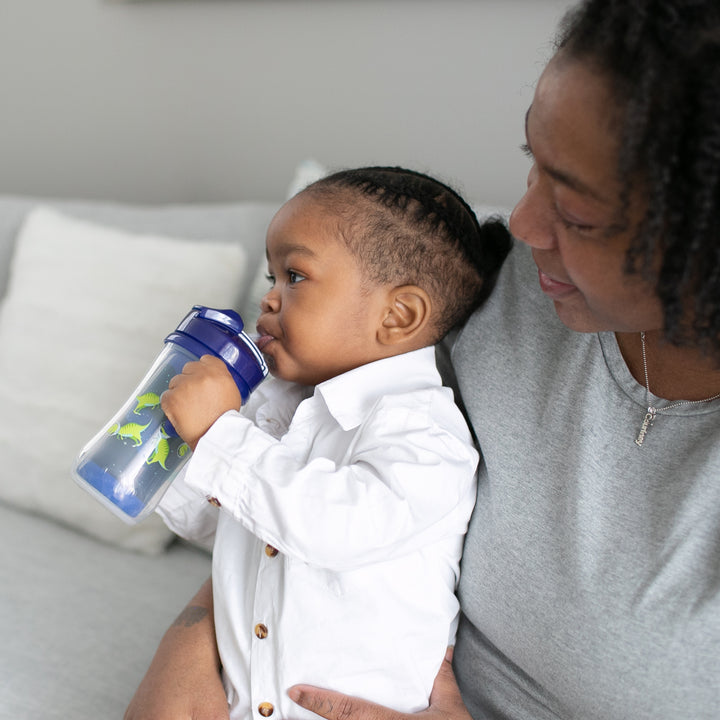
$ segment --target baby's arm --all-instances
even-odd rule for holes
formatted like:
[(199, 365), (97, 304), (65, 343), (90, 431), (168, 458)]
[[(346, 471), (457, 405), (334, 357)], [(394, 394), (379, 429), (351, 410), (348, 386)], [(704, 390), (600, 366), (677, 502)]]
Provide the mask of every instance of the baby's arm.
[(454, 405), (437, 420), (420, 411), (411, 413), (390, 399), (369, 418), (363, 430), (357, 434), (345, 462), (339, 463), (321, 455), (309, 459), (302, 425), (279, 441), (256, 427), (252, 421), (236, 413), (226, 413), (201, 440), (188, 468), (187, 485), (219, 504), (250, 531), (284, 553), (319, 566), (339, 570), (384, 560), (431, 544), (453, 542), (464, 534), (475, 497), (474, 473), (478, 459), (462, 416)]
[(218, 509), (209, 504), (205, 498), (186, 486), (184, 479), (186, 468), (183, 468), (164, 494), (156, 510), (169, 529), (181, 537), (212, 551), (218, 521)]
[(183, 440), (194, 450), (198, 441), (221, 415), (230, 410), (239, 410), (242, 403), (241, 395), (223, 360), (210, 355), (204, 355), (198, 361), (190, 362), (185, 365), (181, 374), (172, 378), (167, 391), (163, 394), (161, 400), (162, 408), (175, 429)]

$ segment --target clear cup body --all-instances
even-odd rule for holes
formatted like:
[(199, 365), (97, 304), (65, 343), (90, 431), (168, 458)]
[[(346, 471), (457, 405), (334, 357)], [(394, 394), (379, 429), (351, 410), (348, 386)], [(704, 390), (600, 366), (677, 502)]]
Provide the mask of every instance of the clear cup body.
[(167, 343), (145, 376), (126, 402), (101, 430), (81, 449), (73, 470), (74, 478), (81, 486), (119, 517), (129, 524), (139, 523), (154, 510), (170, 484), (192, 454), (188, 445), (177, 435), (161, 409), (160, 397), (167, 388), (171, 378), (181, 372), (185, 363), (199, 358), (178, 344)]

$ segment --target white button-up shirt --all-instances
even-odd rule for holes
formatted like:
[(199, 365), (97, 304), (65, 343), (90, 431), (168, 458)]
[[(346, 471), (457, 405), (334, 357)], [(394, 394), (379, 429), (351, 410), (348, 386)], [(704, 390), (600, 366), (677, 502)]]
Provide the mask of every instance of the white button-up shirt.
[(309, 389), (271, 378), (258, 388), (242, 411), (223, 414), (201, 440), (183, 475), (175, 481), (158, 509), (170, 527), (186, 538), (201, 540), (215, 536), (212, 573), (217, 640), (233, 719), (267, 716), (318, 719), (291, 702), (285, 693), (291, 685), (302, 682), (332, 688), (405, 711), (424, 709), (448, 643), (453, 642), (458, 605), (454, 594), (464, 533), (475, 501), (475, 471), (478, 458), (466, 424), (448, 388), (442, 387), (432, 347), (368, 364)]

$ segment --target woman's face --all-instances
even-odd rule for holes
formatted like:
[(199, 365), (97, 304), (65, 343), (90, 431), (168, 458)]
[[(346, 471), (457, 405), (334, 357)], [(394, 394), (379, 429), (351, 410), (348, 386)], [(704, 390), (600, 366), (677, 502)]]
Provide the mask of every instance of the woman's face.
[(587, 332), (605, 331), (630, 332), (661, 328), (663, 318), (661, 305), (651, 284), (625, 271), (625, 254), (642, 214), (642, 198), (631, 197), (627, 212), (623, 214), (620, 183), (617, 174), (618, 139), (613, 129), (614, 103), (605, 80), (589, 66), (560, 54), (549, 63), (539, 80), (532, 104), (526, 116), (527, 150), (533, 161), (528, 177), (526, 192), (511, 214), (510, 228), (514, 236), (531, 247), (542, 291), (553, 300), (559, 319), (571, 329)]

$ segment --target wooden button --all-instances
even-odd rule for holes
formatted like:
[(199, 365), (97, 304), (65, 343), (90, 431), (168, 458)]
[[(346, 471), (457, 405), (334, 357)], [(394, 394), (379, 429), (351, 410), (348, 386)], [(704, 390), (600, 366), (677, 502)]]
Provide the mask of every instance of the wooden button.
[(259, 704), (258, 709), (259, 714), (264, 717), (268, 717), (272, 715), (274, 711), (274, 708), (272, 704), (268, 702), (264, 702)]
[(221, 507), (221, 504), (219, 500), (215, 497), (208, 497), (208, 502), (212, 505), (219, 508)]
[(262, 623), (257, 623), (254, 629), (254, 632), (257, 638), (261, 639), (265, 639), (268, 635), (268, 630), (267, 626)]
[(278, 550), (272, 546), (268, 544), (265, 547), (265, 554), (269, 557), (274, 557), (278, 554)]

